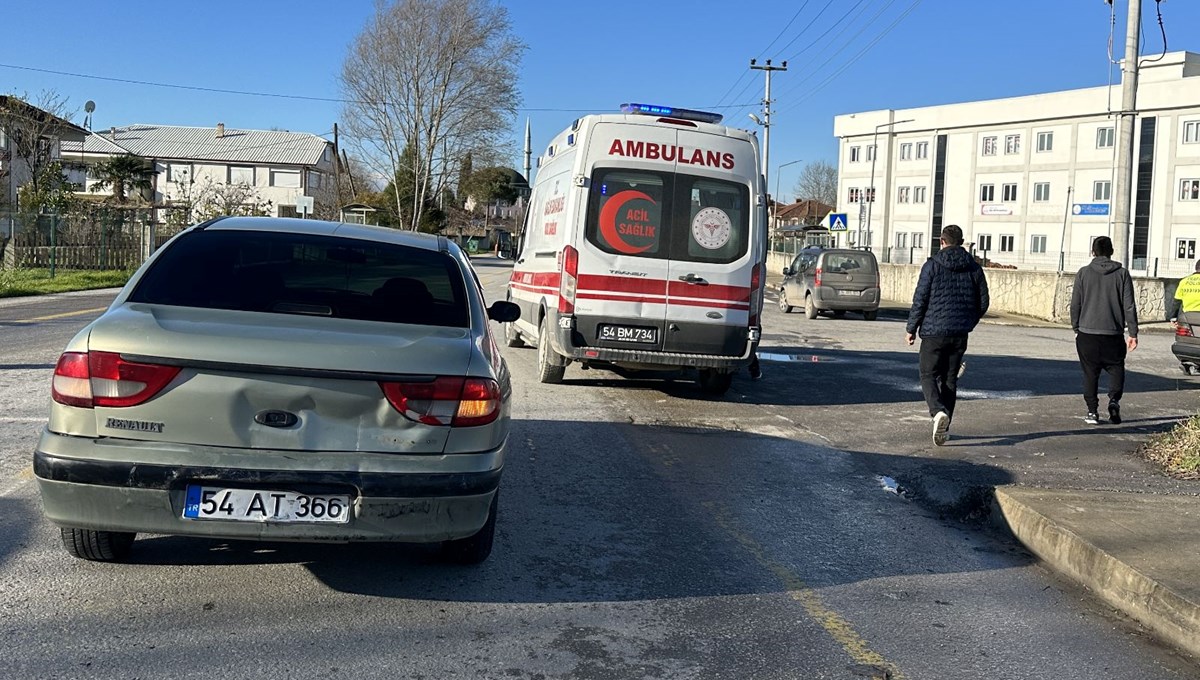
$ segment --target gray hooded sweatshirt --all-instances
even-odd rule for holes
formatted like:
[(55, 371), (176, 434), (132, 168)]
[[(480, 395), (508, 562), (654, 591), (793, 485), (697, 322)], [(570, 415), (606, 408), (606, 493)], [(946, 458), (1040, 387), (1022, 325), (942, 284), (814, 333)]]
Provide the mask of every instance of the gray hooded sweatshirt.
[(1075, 331), (1095, 335), (1123, 335), (1127, 326), (1129, 336), (1136, 338), (1138, 334), (1138, 322), (1136, 304), (1131, 277), (1121, 264), (1105, 256), (1096, 256), (1090, 264), (1080, 269), (1075, 278), (1070, 308), (1072, 327)]

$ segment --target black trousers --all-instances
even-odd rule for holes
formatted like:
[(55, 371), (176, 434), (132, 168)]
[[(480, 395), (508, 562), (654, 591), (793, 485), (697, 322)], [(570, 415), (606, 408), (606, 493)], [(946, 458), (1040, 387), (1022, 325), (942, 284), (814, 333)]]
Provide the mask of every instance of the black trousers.
[(1122, 396), (1125, 377), (1125, 359), (1128, 352), (1124, 335), (1101, 335), (1079, 332), (1076, 336), (1077, 351), (1083, 373), (1083, 397), (1089, 413), (1098, 413), (1098, 392), (1100, 372), (1104, 371), (1109, 374), (1109, 386), (1108, 397), (1111, 402), (1119, 402)]
[(957, 382), (959, 370), (968, 344), (968, 336), (960, 336), (922, 337), (919, 353), (920, 382), (931, 416), (941, 411), (946, 411), (952, 418), (957, 398)]

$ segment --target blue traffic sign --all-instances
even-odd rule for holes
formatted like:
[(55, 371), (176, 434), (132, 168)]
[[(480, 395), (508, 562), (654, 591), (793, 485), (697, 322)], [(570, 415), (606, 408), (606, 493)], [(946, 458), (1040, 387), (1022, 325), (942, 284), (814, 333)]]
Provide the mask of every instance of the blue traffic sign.
[(1103, 216), (1109, 215), (1109, 203), (1086, 203), (1082, 204), (1074, 204), (1071, 212), (1075, 215), (1082, 215), (1086, 216), (1090, 215)]
[(848, 229), (847, 213), (830, 213), (828, 216), (829, 231), (847, 231)]

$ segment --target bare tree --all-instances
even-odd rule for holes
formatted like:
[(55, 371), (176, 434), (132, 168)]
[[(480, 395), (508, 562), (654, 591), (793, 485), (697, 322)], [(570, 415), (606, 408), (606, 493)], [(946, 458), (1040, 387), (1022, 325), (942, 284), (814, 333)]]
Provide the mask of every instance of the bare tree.
[(44, 196), (49, 188), (42, 185), (48, 182), (57, 185), (64, 184), (55, 143), (69, 129), (79, 130), (68, 121), (74, 113), (68, 110), (66, 98), (51, 90), (46, 90), (33, 100), (26, 94), (0, 95), (0, 129), (8, 140), (7, 149), (3, 151), (9, 161), (20, 162), (23, 177), (15, 174), (16, 167), (7, 170), (10, 175), (3, 184), (11, 192), (11, 185), (28, 184), (23, 194), (30, 196)]
[(796, 183), (794, 190), (798, 200), (815, 200), (830, 206), (837, 206), (838, 171), (836, 167), (824, 161), (815, 161), (805, 165)]
[(456, 161), (471, 152), (498, 149), (509, 129), (518, 102), (517, 67), (526, 46), (515, 36), (506, 10), (491, 0), (400, 0), (392, 6), (377, 0), (375, 15), (354, 42), (343, 65), (342, 82), (349, 103), (345, 108), (346, 129), (365, 159), (382, 176), (392, 178), (403, 169), (414, 178), (415, 189), (406, 204), (399, 191), (394, 192), (398, 212), (415, 231), (431, 196), (438, 197), (456, 173)]

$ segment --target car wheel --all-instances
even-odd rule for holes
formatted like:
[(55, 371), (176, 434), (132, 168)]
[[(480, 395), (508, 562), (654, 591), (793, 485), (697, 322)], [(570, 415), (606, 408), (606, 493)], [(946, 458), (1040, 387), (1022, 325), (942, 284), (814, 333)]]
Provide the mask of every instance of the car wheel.
[(864, 311), (863, 316), (865, 320), (872, 321), (876, 320), (878, 315), (878, 310), (872, 310), (868, 311)]
[(489, 516), (483, 527), (475, 534), (466, 538), (446, 541), (441, 545), (442, 556), (445, 561), (455, 564), (464, 565), (480, 564), (489, 557), (493, 547), (498, 508), (498, 490), (493, 496), (489, 511)]
[(506, 347), (515, 348), (525, 347), (526, 345), (516, 327), (515, 321), (504, 324), (504, 334)]
[(725, 394), (731, 386), (733, 377), (733, 373), (714, 369), (701, 369), (699, 373), (699, 386), (704, 393), (713, 396), (721, 396)]
[(104, 562), (117, 562), (125, 560), (131, 552), (136, 533), (117, 532), (70, 528), (61, 528), (61, 536), (64, 547), (74, 557), (91, 561)]
[(562, 382), (566, 366), (561, 364), (561, 360), (556, 356), (550, 345), (549, 333), (547, 321), (544, 317), (539, 327), (538, 347), (539, 379), (540, 383), (555, 384)]
[(818, 310), (815, 305), (812, 294), (807, 294), (805, 298), (805, 314), (808, 319), (816, 319), (818, 315)]
[(781, 287), (778, 294), (778, 306), (782, 313), (790, 313), (794, 307), (787, 303), (786, 289)]

